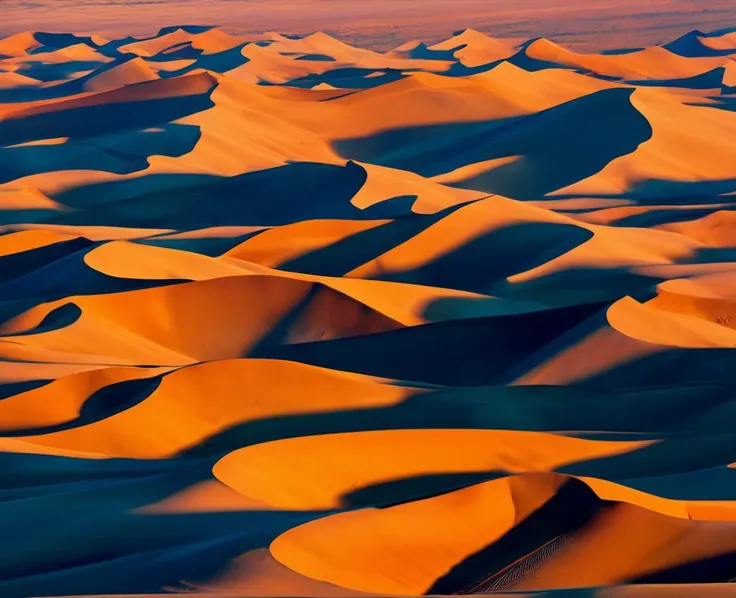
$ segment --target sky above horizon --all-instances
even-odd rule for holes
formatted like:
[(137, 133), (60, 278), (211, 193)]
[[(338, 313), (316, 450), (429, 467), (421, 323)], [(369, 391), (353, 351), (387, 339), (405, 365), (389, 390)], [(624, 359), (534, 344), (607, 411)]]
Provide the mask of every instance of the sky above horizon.
[(542, 36), (582, 49), (648, 45), (668, 41), (694, 28), (709, 31), (736, 25), (736, 3), (732, 0), (608, 0), (374, 0), (367, 1), (349, 0), (2, 0), (2, 19), (0, 30), (2, 36), (25, 30), (63, 31), (117, 35), (150, 35), (161, 27), (178, 24), (217, 25), (232, 33), (243, 35), (257, 35), (264, 32), (303, 33), (324, 30), (349, 42), (379, 49), (388, 48), (410, 39), (436, 40), (448, 36), (458, 29), (473, 28), (498, 37), (523, 38)]

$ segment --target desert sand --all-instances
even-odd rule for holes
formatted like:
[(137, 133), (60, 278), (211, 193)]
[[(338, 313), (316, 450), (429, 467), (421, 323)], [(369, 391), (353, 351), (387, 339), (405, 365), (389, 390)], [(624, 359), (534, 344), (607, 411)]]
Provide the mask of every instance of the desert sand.
[(736, 413), (736, 32), (690, 32), (663, 43), (614, 52), (592, 52), (541, 37), (515, 42), (467, 28), (442, 41), (405, 41), (390, 48), (351, 44), (327, 33), (242, 35), (206, 26), (184, 26), (133, 37), (29, 31), (0, 38), (0, 532), (0, 597), (150, 595), (173, 593), (204, 596), (397, 596), (479, 594), (557, 598), (736, 597), (736, 453), (732, 416)]

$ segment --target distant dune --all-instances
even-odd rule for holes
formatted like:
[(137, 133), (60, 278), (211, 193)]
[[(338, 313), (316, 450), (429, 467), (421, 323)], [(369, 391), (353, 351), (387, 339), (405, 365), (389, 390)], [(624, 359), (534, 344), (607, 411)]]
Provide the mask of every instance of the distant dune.
[[(555, 598), (724, 597), (736, 594), (736, 448), (731, 417), (736, 411), (736, 29), (705, 28), (736, 12), (726, 3), (709, 3), (680, 31), (688, 2), (652, 2), (659, 28), (631, 3), (601, 3), (599, 15), (629, 33), (594, 40), (626, 47), (629, 34), (653, 42), (618, 51), (591, 51), (592, 17), (576, 2), (567, 7), (575, 44), (554, 33), (562, 13), (536, 2), (509, 4), (485, 22), (489, 3), (458, 2), (453, 10), (471, 24), (498, 25), (498, 38), (469, 27), (437, 40), (452, 23), (441, 3), (398, 2), (394, 13), (383, 3), (320, 2), (300, 21), (279, 3), (181, 2), (182, 14), (196, 22), (204, 5), (220, 20), (233, 9), (229, 27), (181, 26), (146, 34), (120, 16), (127, 3), (84, 2), (84, 15), (60, 0), (49, 23), (47, 2), (7, 3), (5, 29), (35, 19), (34, 28), (0, 39), (0, 532), (0, 596), (341, 596), (496, 595)], [(375, 38), (377, 5), (418, 39)], [(285, 33), (249, 34), (256, 3), (262, 19), (283, 18)], [(505, 34), (535, 9), (536, 34), (522, 42)], [(153, 23), (167, 16), (163, 2), (145, 3)]]
[(561, 1), (537, 0), (190, 0), (139, 0), (3, 0), (0, 35), (26, 30), (65, 31), (113, 36), (154, 35), (159, 28), (170, 26), (173, 19), (182, 24), (216, 25), (233, 34), (249, 37), (273, 30), (283, 33), (304, 34), (325, 30), (353, 44), (385, 51), (416, 38), (429, 42), (444, 40), (456, 30), (471, 28), (503, 38), (524, 39), (541, 36), (587, 51), (666, 43), (694, 29), (711, 31), (736, 22), (736, 7), (731, 0), (569, 0)]

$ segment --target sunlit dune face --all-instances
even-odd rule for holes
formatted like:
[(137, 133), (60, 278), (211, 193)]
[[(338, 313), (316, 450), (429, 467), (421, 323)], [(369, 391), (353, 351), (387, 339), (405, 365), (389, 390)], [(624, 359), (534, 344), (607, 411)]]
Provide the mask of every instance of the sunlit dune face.
[(133, 21), (123, 19), (124, 3), (5, 1), (1, 26), (17, 33), (0, 39), (0, 527), (8, 541), (0, 546), (0, 596), (320, 596), (579, 595), (611, 598), (728, 596), (736, 571), (736, 458), (733, 439), (736, 333), (736, 35), (725, 22), (734, 9), (716, 0), (696, 14), (683, 2), (653, 1), (645, 19), (631, 1), (499, 4), (468, 0), (450, 2), (179, 2), (174, 12), (182, 23), (218, 19), (228, 27), (170, 26), (173, 5), (157, 0), (135, 5)]
[[(129, 386), (131, 390), (120, 398), (122, 409), (111, 408), (106, 418), (89, 427), (82, 417), (75, 421), (72, 407), (67, 421), (58, 415), (59, 431), (53, 431), (53, 425), (8, 423), (17, 432), (36, 430), (46, 432), (28, 439), (39, 444), (86, 452), (99, 452), (116, 457), (162, 458), (180, 455), (207, 456), (216, 455), (234, 442), (261, 442), (273, 437), (266, 424), (270, 419), (283, 435), (291, 424), (298, 433), (300, 417), (343, 410), (370, 409), (393, 405), (417, 393), (417, 389), (397, 387), (386, 381), (287, 362), (260, 360), (234, 360), (213, 362), (174, 371), (164, 369), (126, 370), (86, 373), (75, 378), (95, 381), (108, 374), (117, 382), (136, 376), (145, 377), (146, 382)], [(62, 378), (26, 397), (25, 405), (42, 401), (41, 397), (71, 384)], [(68, 401), (80, 406), (92, 401), (90, 388), (68, 389)], [(310, 402), (303, 402), (295, 391), (306, 384), (310, 389)], [(4, 407), (9, 416), (14, 413), (13, 405), (21, 403), (20, 398)], [(253, 496), (261, 505), (274, 506)], [(126, 400), (126, 394), (135, 396), (136, 400)], [(141, 442), (140, 437), (150, 436), (149, 441)], [(155, 427), (156, 435), (148, 434)]]
[(505, 431), (457, 430), (400, 430), (285, 440), (243, 449), (224, 458), (214, 467), (215, 476), (244, 494), (285, 509), (327, 510), (345, 506), (348, 495), (370, 486), (432, 474), (507, 472), (511, 473), (549, 471), (569, 463), (637, 449), (648, 443), (596, 442), (558, 436)]
[[(528, 482), (518, 479), (493, 481), (428, 499), (378, 510), (363, 510), (331, 516), (289, 531), (278, 538), (271, 544), (271, 551), (276, 559), (300, 573), (332, 582), (344, 587), (385, 594), (417, 595), (426, 592), (434, 581), (456, 563), (497, 539), (546, 502), (562, 481), (551, 477)], [(411, 572), (397, 577), (398, 571), (406, 567)]]
[[(271, 545), (273, 556), (299, 572), (345, 586), (380, 593), (420, 594), (432, 590), (441, 578), (448, 584), (461, 575), (458, 565), (469, 563), (482, 551), (488, 552), (487, 561), (504, 557), (489, 550), (493, 542), (503, 543), (503, 538), (513, 527), (530, 529), (537, 514), (554, 508), (554, 504), (570, 485), (562, 476), (539, 475), (492, 481), (437, 497), (377, 510), (364, 510), (330, 516), (286, 532)], [(696, 522), (660, 515), (630, 504), (619, 503), (609, 506), (599, 502), (593, 509), (592, 517), (579, 529), (545, 546), (546, 558), (525, 554), (506, 568), (502, 575), (466, 580), (476, 584), (465, 587), (503, 587), (513, 579), (512, 571), (523, 578), (513, 586), (522, 589), (584, 587), (606, 577), (609, 583), (619, 583), (630, 577), (686, 561), (699, 542), (710, 542), (709, 549), (716, 553), (733, 545), (728, 531), (733, 525)], [(597, 542), (601, 536), (610, 534), (615, 541), (624, 542), (633, 535), (645, 532), (646, 540), (624, 556), (613, 542)], [(586, 563), (586, 574), (581, 576), (573, 563)], [(403, 576), (397, 573), (410, 564), (411, 573)], [(576, 492), (584, 495), (591, 491), (580, 485)], [(590, 500), (594, 504), (599, 500), (592, 494)], [(479, 575), (484, 566), (477, 561)], [(361, 542), (347, 541), (359, 537)], [(591, 544), (604, 550), (591, 549)]]

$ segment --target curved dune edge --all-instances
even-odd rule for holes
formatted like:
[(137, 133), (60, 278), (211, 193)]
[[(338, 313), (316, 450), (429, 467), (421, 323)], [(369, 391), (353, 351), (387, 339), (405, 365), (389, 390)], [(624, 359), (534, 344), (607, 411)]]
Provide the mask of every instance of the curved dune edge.
[[(299, 417), (348, 410), (378, 408), (396, 404), (415, 394), (419, 389), (394, 385), (388, 380), (284, 361), (246, 359), (209, 362), (171, 371), (166, 369), (124, 370), (114, 368), (62, 378), (46, 386), (0, 403), (0, 414), (9, 420), (7, 425), (27, 441), (37, 445), (66, 451), (91, 452), (119, 458), (160, 459), (196, 451), (195, 455), (216, 455), (235, 443), (260, 442), (256, 425), (263, 423), (263, 438), (288, 434), (290, 419), (297, 434), (300, 429)], [(72, 386), (80, 379), (87, 393), (100, 377), (118, 381), (143, 376), (151, 378), (152, 383), (141, 385), (137, 399), (130, 403), (128, 391), (122, 391), (122, 409), (100, 414), (95, 420), (66, 425), (66, 429), (23, 437), (23, 429), (40, 427), (39, 416), (34, 416), (34, 407), (49, 396), (57, 396), (60, 410), (62, 396), (69, 404), (69, 411), (91, 399)], [(65, 421), (60, 413), (54, 420), (46, 419), (46, 427)], [(297, 390), (308, 388), (309, 401), (305, 401)], [(50, 418), (57, 414), (49, 413), (44, 416)]]
[[(272, 235), (273, 247), (269, 238), (269, 230), (239, 245), (217, 259), (179, 250), (119, 241), (105, 243), (86, 254), (84, 260), (88, 266), (106, 275), (118, 278), (179, 281), (184, 280), (199, 281), (238, 276), (262, 275), (318, 283), (344, 294), (406, 326), (416, 325), (436, 320), (427, 317), (426, 307), (439, 300), (454, 300), (474, 303), (481, 310), (465, 317), (461, 310), (456, 313), (449, 311), (442, 314), (442, 319), (474, 317), (484, 313), (489, 315), (533, 311), (544, 308), (531, 301), (516, 301), (460, 290), (369, 279), (326, 276), (281, 270), (272, 260), (275, 253), (281, 260), (282, 243), (288, 243), (289, 251), (294, 251), (295, 242), (281, 228), (291, 229), (296, 233), (297, 225), (272, 229), (274, 233), (281, 231), (280, 236)], [(319, 225), (314, 220), (302, 224)]]
[(650, 445), (652, 441), (595, 441), (543, 433), (506, 430), (390, 430), (336, 434), (280, 440), (246, 448), (228, 454), (218, 461), (213, 470), (216, 477), (241, 493), (286, 510), (327, 510), (344, 506), (344, 497), (352, 491), (391, 481), (437, 474), (548, 471), (576, 462), (629, 452)]
[[(542, 513), (569, 478), (557, 473), (518, 474), (434, 497), (381, 509), (365, 509), (332, 515), (289, 530), (272, 542), (270, 550), (277, 560), (301, 574), (348, 588), (372, 593), (417, 595), (432, 591), (433, 584), (454, 566), (533, 518), (535, 512)], [(623, 486), (589, 478), (581, 478), (600, 500), (616, 501), (614, 508), (597, 516), (580, 530), (571, 531), (570, 547), (534, 566), (513, 584), (514, 590), (575, 587), (620, 583), (628, 578), (690, 560), (696, 553), (701, 558), (733, 549), (733, 539), (726, 530), (733, 529), (734, 523), (715, 525), (691, 516), (690, 504), (638, 493)], [(616, 556), (602, 548), (598, 536), (607, 534), (632, 541), (631, 553)], [(585, 574), (569, 569), (569, 562), (585, 563)], [(675, 546), (667, 547), (674, 537), (681, 539)]]

